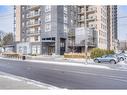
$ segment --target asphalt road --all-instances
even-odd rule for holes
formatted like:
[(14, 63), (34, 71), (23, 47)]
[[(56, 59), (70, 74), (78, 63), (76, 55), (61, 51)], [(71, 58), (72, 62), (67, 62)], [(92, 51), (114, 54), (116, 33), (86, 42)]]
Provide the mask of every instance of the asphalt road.
[(13, 61), (4, 59), (0, 59), (0, 71), (27, 78), (45, 83), (62, 88), (71, 89), (127, 89), (127, 71), (110, 70), (104, 69), (95, 68), (81, 67), (71, 66), (67, 66), (52, 64), (48, 64), (32, 62), (20, 61)]

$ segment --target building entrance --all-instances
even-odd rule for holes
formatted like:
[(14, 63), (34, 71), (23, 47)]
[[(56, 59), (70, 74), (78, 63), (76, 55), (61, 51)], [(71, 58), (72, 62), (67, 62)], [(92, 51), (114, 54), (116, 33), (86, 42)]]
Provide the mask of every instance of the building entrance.
[(53, 55), (51, 54), (55, 53), (55, 47), (51, 46), (49, 46), (48, 49), (48, 55)]

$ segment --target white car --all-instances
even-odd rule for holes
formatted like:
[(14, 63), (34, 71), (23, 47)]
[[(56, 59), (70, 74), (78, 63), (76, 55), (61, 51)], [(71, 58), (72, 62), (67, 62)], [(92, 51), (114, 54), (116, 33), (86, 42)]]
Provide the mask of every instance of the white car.
[(114, 54), (121, 60), (119, 61), (123, 61), (127, 59), (127, 54), (123, 53), (118, 53), (120, 54)]

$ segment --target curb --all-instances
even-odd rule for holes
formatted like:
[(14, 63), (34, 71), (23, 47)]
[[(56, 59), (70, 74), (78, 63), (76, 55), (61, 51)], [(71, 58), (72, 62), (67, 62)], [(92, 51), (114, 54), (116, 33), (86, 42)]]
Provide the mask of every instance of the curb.
[(0, 59), (10, 60), (19, 61), (24, 62), (22, 61), (29, 62), (34, 62), (48, 64), (52, 64), (56, 65), (54, 64), (60, 65), (73, 66), (86, 67), (90, 68), (94, 68), (107, 69), (112, 69), (110, 67), (104, 66), (95, 65), (87, 64), (88, 63), (84, 64), (73, 62), (74, 63), (65, 62), (61, 62), (55, 61), (57, 62), (51, 61), (47, 61), (33, 60), (19, 60), (15, 59), (5, 58), (0, 57)]

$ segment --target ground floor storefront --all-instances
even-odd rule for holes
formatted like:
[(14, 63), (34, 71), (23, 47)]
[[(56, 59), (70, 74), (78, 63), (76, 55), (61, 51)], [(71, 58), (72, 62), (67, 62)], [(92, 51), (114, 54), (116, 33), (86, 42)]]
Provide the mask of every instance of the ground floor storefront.
[(16, 52), (19, 53), (27, 55), (63, 55), (66, 50), (66, 47), (65, 40), (61, 40), (60, 43), (52, 42), (37, 42), (39, 43), (35, 42), (37, 43), (27, 42), (23, 42), (17, 43), (16, 48)]

